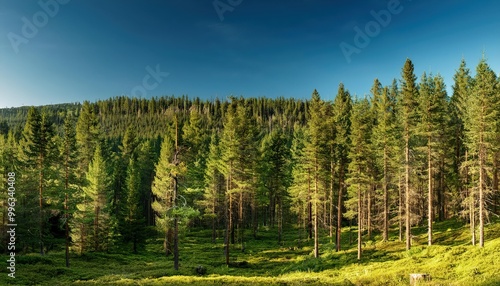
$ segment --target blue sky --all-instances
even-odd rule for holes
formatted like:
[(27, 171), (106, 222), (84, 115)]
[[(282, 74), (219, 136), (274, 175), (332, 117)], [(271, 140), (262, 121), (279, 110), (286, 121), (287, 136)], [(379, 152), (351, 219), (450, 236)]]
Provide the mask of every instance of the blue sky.
[[(323, 99), (333, 100), (341, 81), (353, 95), (362, 96), (368, 93), (375, 77), (389, 85), (393, 78), (399, 78), (406, 57), (413, 60), (418, 78), (425, 71), (443, 75), (451, 91), (452, 77), (463, 56), (472, 72), (484, 53), (495, 72), (500, 72), (500, 2), (492, 0), (477, 1), (383, 0), (354, 1), (350, 0), (282, 0), (268, 1), (246, 0), (155, 0), (148, 1), (128, 0), (42, 0), (36, 1), (0, 0), (0, 107), (35, 105), (103, 99), (123, 95), (147, 97), (166, 95), (186, 95), (205, 99), (224, 98), (230, 95), (308, 98), (316, 87)], [(342, 43), (357, 50), (347, 58), (340, 47)], [(355, 41), (359, 30), (368, 34), (369, 42)], [(374, 12), (382, 15), (383, 25), (374, 18)]]

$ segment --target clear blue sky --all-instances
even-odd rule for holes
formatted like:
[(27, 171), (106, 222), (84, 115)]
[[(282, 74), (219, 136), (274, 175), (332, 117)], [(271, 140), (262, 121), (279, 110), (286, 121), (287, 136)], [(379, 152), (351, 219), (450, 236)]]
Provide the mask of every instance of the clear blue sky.
[[(229, 95), (309, 98), (315, 87), (324, 99), (334, 99), (339, 82), (343, 82), (353, 95), (363, 96), (368, 93), (375, 77), (379, 78), (383, 84), (390, 84), (393, 78), (400, 78), (401, 70), (406, 58), (412, 58), (418, 78), (424, 71), (443, 74), (450, 90), (454, 73), (463, 57), (473, 71), (484, 51), (491, 67), (498, 73), (500, 68), (500, 2), (495, 0), (473, 1), (455, 0), (411, 0), (379, 0), (360, 1), (344, 0), (282, 0), (268, 1), (246, 0), (156, 0), (147, 1), (131, 0), (0, 0), (0, 107), (35, 105), (103, 99), (132, 93), (146, 97), (165, 95), (185, 95), (207, 99), (224, 98)], [(371, 35), (368, 44), (359, 41), (355, 43), (356, 27), (366, 32), (367, 23)], [(372, 14), (382, 10), (389, 11), (392, 19), (382, 17), (385, 25), (370, 23), (376, 20)], [(348, 61), (341, 49), (342, 42), (359, 50)], [(39, 3), (48, 3), (45, 9)]]

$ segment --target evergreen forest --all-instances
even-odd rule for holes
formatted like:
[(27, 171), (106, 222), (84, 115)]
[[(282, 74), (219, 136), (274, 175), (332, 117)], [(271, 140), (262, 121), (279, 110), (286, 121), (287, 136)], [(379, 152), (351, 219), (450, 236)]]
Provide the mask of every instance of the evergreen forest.
[[(355, 96), (340, 82), (335, 98), (325, 99), (314, 89), (308, 99), (231, 97), (210, 100), (180, 96), (137, 98), (122, 96), (91, 102), (0, 109), (0, 223), (0, 251), (5, 262), (11, 256), (9, 247), (11, 223), (15, 223), (16, 282), (20, 285), (116, 284), (145, 285), (184, 284), (233, 285), (261, 284), (266, 285), (406, 285), (410, 273), (427, 272), (433, 277), (428, 283), (456, 283), (460, 285), (494, 285), (498, 282), (500, 239), (500, 78), (483, 57), (473, 69), (463, 59), (457, 66), (452, 87), (447, 88), (443, 76), (431, 73), (415, 74), (413, 62), (408, 58), (402, 65), (400, 76), (387, 84), (375, 79), (368, 96)], [(0, 284), (12, 283), (5, 271)]]

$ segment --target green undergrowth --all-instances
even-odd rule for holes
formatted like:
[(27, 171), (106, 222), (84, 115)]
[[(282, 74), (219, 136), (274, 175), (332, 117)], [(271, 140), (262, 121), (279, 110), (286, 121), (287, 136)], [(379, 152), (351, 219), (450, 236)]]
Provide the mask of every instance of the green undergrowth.
[[(224, 264), (223, 239), (211, 244), (211, 231), (191, 230), (180, 238), (180, 271), (173, 270), (172, 257), (162, 256), (162, 240), (152, 239), (140, 254), (131, 254), (124, 248), (122, 253), (90, 253), (80, 256), (72, 254), (70, 268), (64, 267), (64, 251), (56, 251), (43, 256), (32, 254), (16, 256), (16, 279), (8, 278), (5, 266), (0, 277), (0, 285), (194, 285), (409, 285), (409, 273), (429, 273), (432, 280), (418, 285), (500, 285), (500, 258), (500, 222), (486, 226), (486, 240), (484, 248), (470, 245), (470, 232), (468, 227), (456, 221), (449, 221), (435, 224), (434, 246), (427, 246), (426, 228), (413, 228), (414, 239), (412, 249), (406, 252), (404, 242), (400, 242), (394, 230), (388, 242), (381, 242), (378, 233), (371, 240), (364, 238), (363, 258), (358, 262), (354, 227), (350, 237), (348, 228), (343, 229), (343, 250), (336, 253), (334, 245), (326, 235), (321, 241), (320, 258), (313, 258), (313, 240), (297, 240), (298, 232), (292, 229), (285, 232), (283, 242), (278, 244), (275, 230), (261, 229), (256, 240), (247, 233), (243, 251), (240, 243), (233, 245), (231, 251), (231, 263), (229, 267)], [(196, 266), (202, 266), (207, 272), (200, 276), (195, 271)], [(3, 262), (9, 257), (3, 255)]]

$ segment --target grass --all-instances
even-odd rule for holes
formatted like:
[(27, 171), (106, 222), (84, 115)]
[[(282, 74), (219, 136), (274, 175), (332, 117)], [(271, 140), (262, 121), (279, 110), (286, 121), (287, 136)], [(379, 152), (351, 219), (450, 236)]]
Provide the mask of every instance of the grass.
[[(327, 236), (321, 239), (320, 258), (314, 258), (312, 241), (302, 241), (301, 247), (297, 247), (297, 231), (293, 230), (285, 232), (283, 245), (277, 244), (275, 230), (260, 230), (259, 239), (246, 241), (244, 253), (237, 244), (231, 250), (232, 265), (228, 268), (224, 263), (223, 243), (220, 239), (215, 245), (210, 242), (211, 232), (202, 230), (193, 230), (182, 237), (180, 247), (181, 255), (179, 272), (174, 271), (172, 257), (162, 256), (162, 240), (149, 240), (146, 250), (139, 254), (121, 253), (89, 253), (82, 256), (72, 255), (70, 268), (64, 267), (64, 251), (55, 251), (42, 257), (36, 254), (17, 255), (16, 279), (8, 278), (5, 266), (0, 278), (0, 285), (190, 285), (379, 285), (408, 285), (410, 273), (429, 273), (433, 279), (423, 285), (500, 285), (500, 276), (496, 273), (500, 267), (500, 223), (491, 224), (486, 227), (486, 240), (484, 248), (469, 245), (469, 228), (451, 220), (435, 224), (434, 246), (426, 246), (426, 228), (414, 228), (414, 245), (410, 251), (404, 251), (404, 242), (398, 242), (395, 232), (388, 242), (380, 242), (380, 236), (375, 235), (373, 240), (366, 240), (362, 261), (357, 261), (356, 245), (348, 245), (348, 229), (343, 230), (343, 251), (337, 252)], [(199, 276), (194, 272), (198, 264), (206, 268), (206, 275)], [(4, 254), (3, 261), (8, 258)]]

